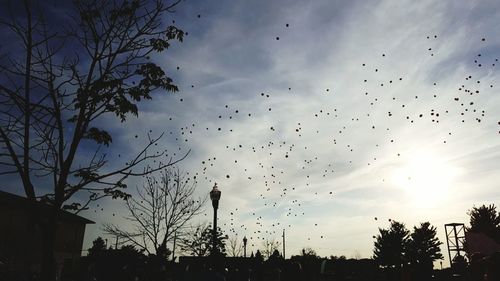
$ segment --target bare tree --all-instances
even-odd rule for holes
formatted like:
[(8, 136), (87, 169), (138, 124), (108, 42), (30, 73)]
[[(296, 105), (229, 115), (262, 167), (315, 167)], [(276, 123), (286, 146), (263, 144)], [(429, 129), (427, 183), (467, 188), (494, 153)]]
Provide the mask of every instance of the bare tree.
[[(166, 26), (162, 22), (180, 1), (144, 0), (119, 1), (105, 0), (75, 0), (73, 9), (67, 9), (63, 18), (64, 24), (55, 20), (62, 18), (48, 14), (54, 10), (40, 8), (37, 1), (24, 0), (15, 3), (24, 11), (24, 17), (18, 16), (19, 7), (14, 7), (10, 19), (0, 18), (0, 27), (12, 34), (2, 33), (9, 39), (4, 56), (0, 58), (0, 175), (17, 175), (28, 199), (34, 203), (41, 198), (54, 207), (49, 217), (42, 220), (34, 211), (32, 220), (43, 228), (44, 234), (44, 253), (42, 265), (42, 280), (54, 279), (54, 266), (53, 251), (56, 238), (56, 231), (59, 209), (83, 210), (91, 202), (106, 196), (117, 198), (128, 198), (125, 181), (129, 176), (139, 176), (160, 170), (181, 160), (182, 156), (175, 160), (164, 152), (152, 150), (162, 136), (149, 136), (144, 146), (136, 155), (131, 155), (122, 166), (111, 168), (105, 149), (112, 143), (112, 136), (103, 125), (102, 119), (114, 115), (123, 123), (130, 114), (138, 115), (137, 102), (151, 98), (151, 94), (158, 89), (173, 92), (178, 90), (163, 70), (150, 59), (151, 55), (166, 50), (173, 40), (183, 41), (184, 32), (173, 26)], [(81, 204), (71, 201), (75, 195), (86, 191), (89, 199)], [(155, 167), (144, 165), (151, 160), (156, 162)]]
[(274, 239), (267, 239), (262, 242), (262, 246), (263, 246), (262, 252), (265, 258), (268, 259), (275, 251), (279, 251), (279, 247), (281, 246), (281, 242), (280, 242), (273, 238)]
[(241, 240), (236, 234), (235, 236), (228, 237), (228, 255), (232, 257), (240, 257), (243, 251), (243, 246)]
[(126, 205), (129, 212), (128, 220), (134, 225), (134, 229), (130, 231), (123, 229), (117, 225), (107, 224), (104, 225), (104, 231), (108, 234), (118, 237), (123, 243), (132, 244), (137, 248), (145, 251), (150, 254), (153, 253), (160, 256), (165, 256), (167, 252), (167, 243), (172, 242), (175, 235), (182, 237), (186, 230), (189, 221), (201, 212), (203, 206), (207, 200), (207, 196), (200, 198), (195, 198), (196, 182), (188, 177), (177, 168), (171, 167), (161, 172), (159, 178), (152, 176), (146, 176), (146, 182), (137, 190), (138, 196), (130, 198), (126, 200)]

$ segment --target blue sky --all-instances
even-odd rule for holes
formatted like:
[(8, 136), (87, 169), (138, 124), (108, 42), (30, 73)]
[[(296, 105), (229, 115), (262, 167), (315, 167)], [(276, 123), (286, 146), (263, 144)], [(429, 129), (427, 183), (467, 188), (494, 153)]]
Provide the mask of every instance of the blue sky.
[[(113, 152), (125, 154), (138, 149), (134, 136), (150, 131), (167, 133), (162, 144), (169, 151), (192, 152), (179, 166), (198, 178), (198, 192), (205, 195), (217, 181), (222, 193), (219, 214), (222, 228), (230, 235), (247, 236), (250, 240), (249, 252), (262, 248), (262, 239), (279, 239), (283, 228), (287, 231), (287, 255), (298, 254), (302, 247), (310, 246), (321, 255), (372, 256), (374, 234), (389, 225), (388, 218), (404, 222), (408, 228), (427, 220), (437, 227), (440, 240), (445, 243), (444, 224), (451, 222), (468, 222), (466, 211), (475, 205), (499, 202), (500, 127), (497, 58), (500, 58), (500, 6), (494, 1), (228, 1), (183, 1), (167, 21), (173, 20), (190, 35), (154, 60), (166, 69), (181, 90), (175, 94), (157, 93), (152, 101), (141, 104), (139, 118), (131, 118), (122, 125), (112, 118), (103, 121), (114, 131)], [(104, 200), (83, 215), (97, 222), (87, 228), (85, 248), (101, 233), (101, 222), (124, 223), (125, 209), (120, 201)], [(211, 205), (207, 204), (206, 212), (198, 220), (211, 220)], [(137, 179), (129, 181), (130, 191), (141, 182)]]

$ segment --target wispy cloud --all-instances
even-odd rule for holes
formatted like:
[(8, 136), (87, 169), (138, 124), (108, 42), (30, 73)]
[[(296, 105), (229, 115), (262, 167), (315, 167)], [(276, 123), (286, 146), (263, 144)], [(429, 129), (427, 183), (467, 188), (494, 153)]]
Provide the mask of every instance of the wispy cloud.
[[(169, 71), (182, 90), (176, 94), (157, 93), (153, 101), (141, 104), (140, 116), (117, 126), (115, 120), (106, 122), (114, 132), (114, 147), (111, 151), (115, 160), (136, 150), (148, 131), (165, 132), (161, 147), (178, 157), (190, 149), (190, 156), (179, 165), (198, 179), (198, 194), (206, 194), (217, 181), (222, 191), (220, 218), (224, 231), (250, 237), (255, 251), (265, 237), (279, 237), (284, 227), (289, 234), (288, 254), (295, 254), (304, 246), (312, 246), (321, 255), (372, 255), (372, 236), (391, 218), (406, 222), (408, 227), (426, 219), (437, 225), (441, 241), (445, 241), (442, 223), (467, 220), (465, 213), (474, 203), (498, 202), (500, 195), (497, 191), (499, 154), (498, 74), (496, 58), (500, 56), (498, 26), (500, 7), (492, 1), (455, 4), (451, 1), (350, 1), (346, 2), (318, 1), (225, 1), (213, 2), (183, 2), (175, 16), (178, 24), (189, 32), (184, 43), (174, 46), (166, 54), (154, 58)], [(457, 171), (444, 197), (436, 199), (436, 205), (421, 208), (404, 188), (390, 181), (396, 170), (410, 163), (424, 152)], [(89, 228), (86, 245), (100, 233), (99, 223), (111, 221), (118, 222), (125, 211), (118, 202), (100, 202), (106, 211), (95, 206), (86, 214), (99, 222)], [(203, 221), (211, 218), (211, 207), (207, 206)], [(135, 179), (128, 184), (133, 189), (141, 180)]]

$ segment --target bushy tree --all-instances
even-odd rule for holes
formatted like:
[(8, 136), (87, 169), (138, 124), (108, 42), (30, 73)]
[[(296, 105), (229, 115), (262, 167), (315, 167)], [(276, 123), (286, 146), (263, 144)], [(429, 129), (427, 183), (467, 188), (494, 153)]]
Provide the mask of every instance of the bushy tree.
[(409, 239), (406, 251), (406, 256), (408, 261), (416, 270), (422, 278), (428, 278), (432, 273), (433, 261), (443, 259), (440, 249), (440, 245), (442, 244), (437, 237), (437, 232), (435, 227), (428, 222), (424, 222), (418, 227), (414, 227)]
[(301, 250), (302, 256), (319, 257), (316, 252), (315, 250), (310, 247), (306, 247)]
[(225, 256), (226, 254), (226, 247), (225, 243), (228, 238), (227, 235), (224, 235), (221, 229), (217, 227), (216, 240), (216, 251), (214, 251), (213, 242), (213, 229), (209, 224), (205, 223), (201, 223), (196, 226), (192, 227), (192, 231), (186, 232), (184, 236), (180, 239), (180, 244), (181, 250), (191, 255), (196, 256), (207, 256), (213, 254), (219, 254)]
[(431, 277), (433, 268), (433, 261), (443, 258), (439, 246), (442, 244), (437, 237), (437, 229), (428, 222), (421, 223), (419, 226), (414, 226), (412, 232), (406, 229), (405, 225), (396, 221), (392, 221), (389, 229), (379, 229), (380, 234), (375, 237), (374, 260), (380, 265), (389, 269), (389, 274), (395, 274), (393, 278), (399, 278), (400, 270), (403, 266), (409, 266), (412, 271), (412, 276), (418, 280), (426, 280)]
[(401, 268), (405, 262), (405, 258), (404, 258), (410, 232), (406, 228), (404, 224), (393, 220), (389, 229), (383, 229), (379, 228), (379, 235), (376, 236), (374, 244), (374, 259), (380, 266), (395, 268)]
[(88, 249), (88, 256), (94, 258), (92, 257), (96, 257), (102, 254), (106, 249), (106, 244), (104, 240), (100, 237), (98, 237), (91, 243), (93, 243), (92, 247)]
[(408, 241), (407, 252), (408, 262), (416, 264), (421, 264), (432, 267), (433, 262), (436, 260), (443, 259), (443, 255), (441, 253), (440, 246), (442, 244), (437, 237), (437, 232), (435, 227), (428, 222), (423, 222), (425, 223), (421, 223), (419, 227), (414, 227), (412, 232)]
[[(135, 248), (131, 245), (126, 245), (118, 249), (108, 249), (103, 251), (100, 255), (93, 258), (93, 263), (92, 267), (95, 272), (95, 280), (120, 280), (129, 281), (137, 280), (136, 277), (148, 276), (157, 268), (151, 268), (151, 258), (147, 258), (143, 253)], [(149, 265), (149, 269), (145, 267)], [(148, 280), (152, 280), (152, 278), (148, 278)]]
[[(261, 250), (257, 250), (255, 254), (254, 258), (257, 263), (262, 263), (264, 259), (264, 258), (261, 252), (259, 251)], [(252, 254), (253, 256), (253, 253)]]
[(493, 204), (487, 205), (489, 206), (483, 205), (479, 207), (474, 207), (466, 213), (470, 216), (470, 226), (468, 229), (469, 231), (482, 233), (490, 237), (499, 243), (500, 243), (500, 213), (496, 211), (496, 206)]

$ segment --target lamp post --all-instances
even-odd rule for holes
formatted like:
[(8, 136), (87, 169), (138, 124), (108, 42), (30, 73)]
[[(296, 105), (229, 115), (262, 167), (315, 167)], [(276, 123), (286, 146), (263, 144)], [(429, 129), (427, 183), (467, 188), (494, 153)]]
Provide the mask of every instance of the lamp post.
[(214, 211), (213, 233), (213, 237), (212, 241), (213, 245), (213, 253), (214, 255), (217, 251), (216, 234), (217, 236), (217, 211), (221, 194), (221, 192), (218, 188), (216, 182), (213, 187), (212, 191), (210, 191), (210, 197)]
[(246, 257), (246, 252), (247, 240), (246, 235), (243, 239), (244, 254), (245, 259)]

